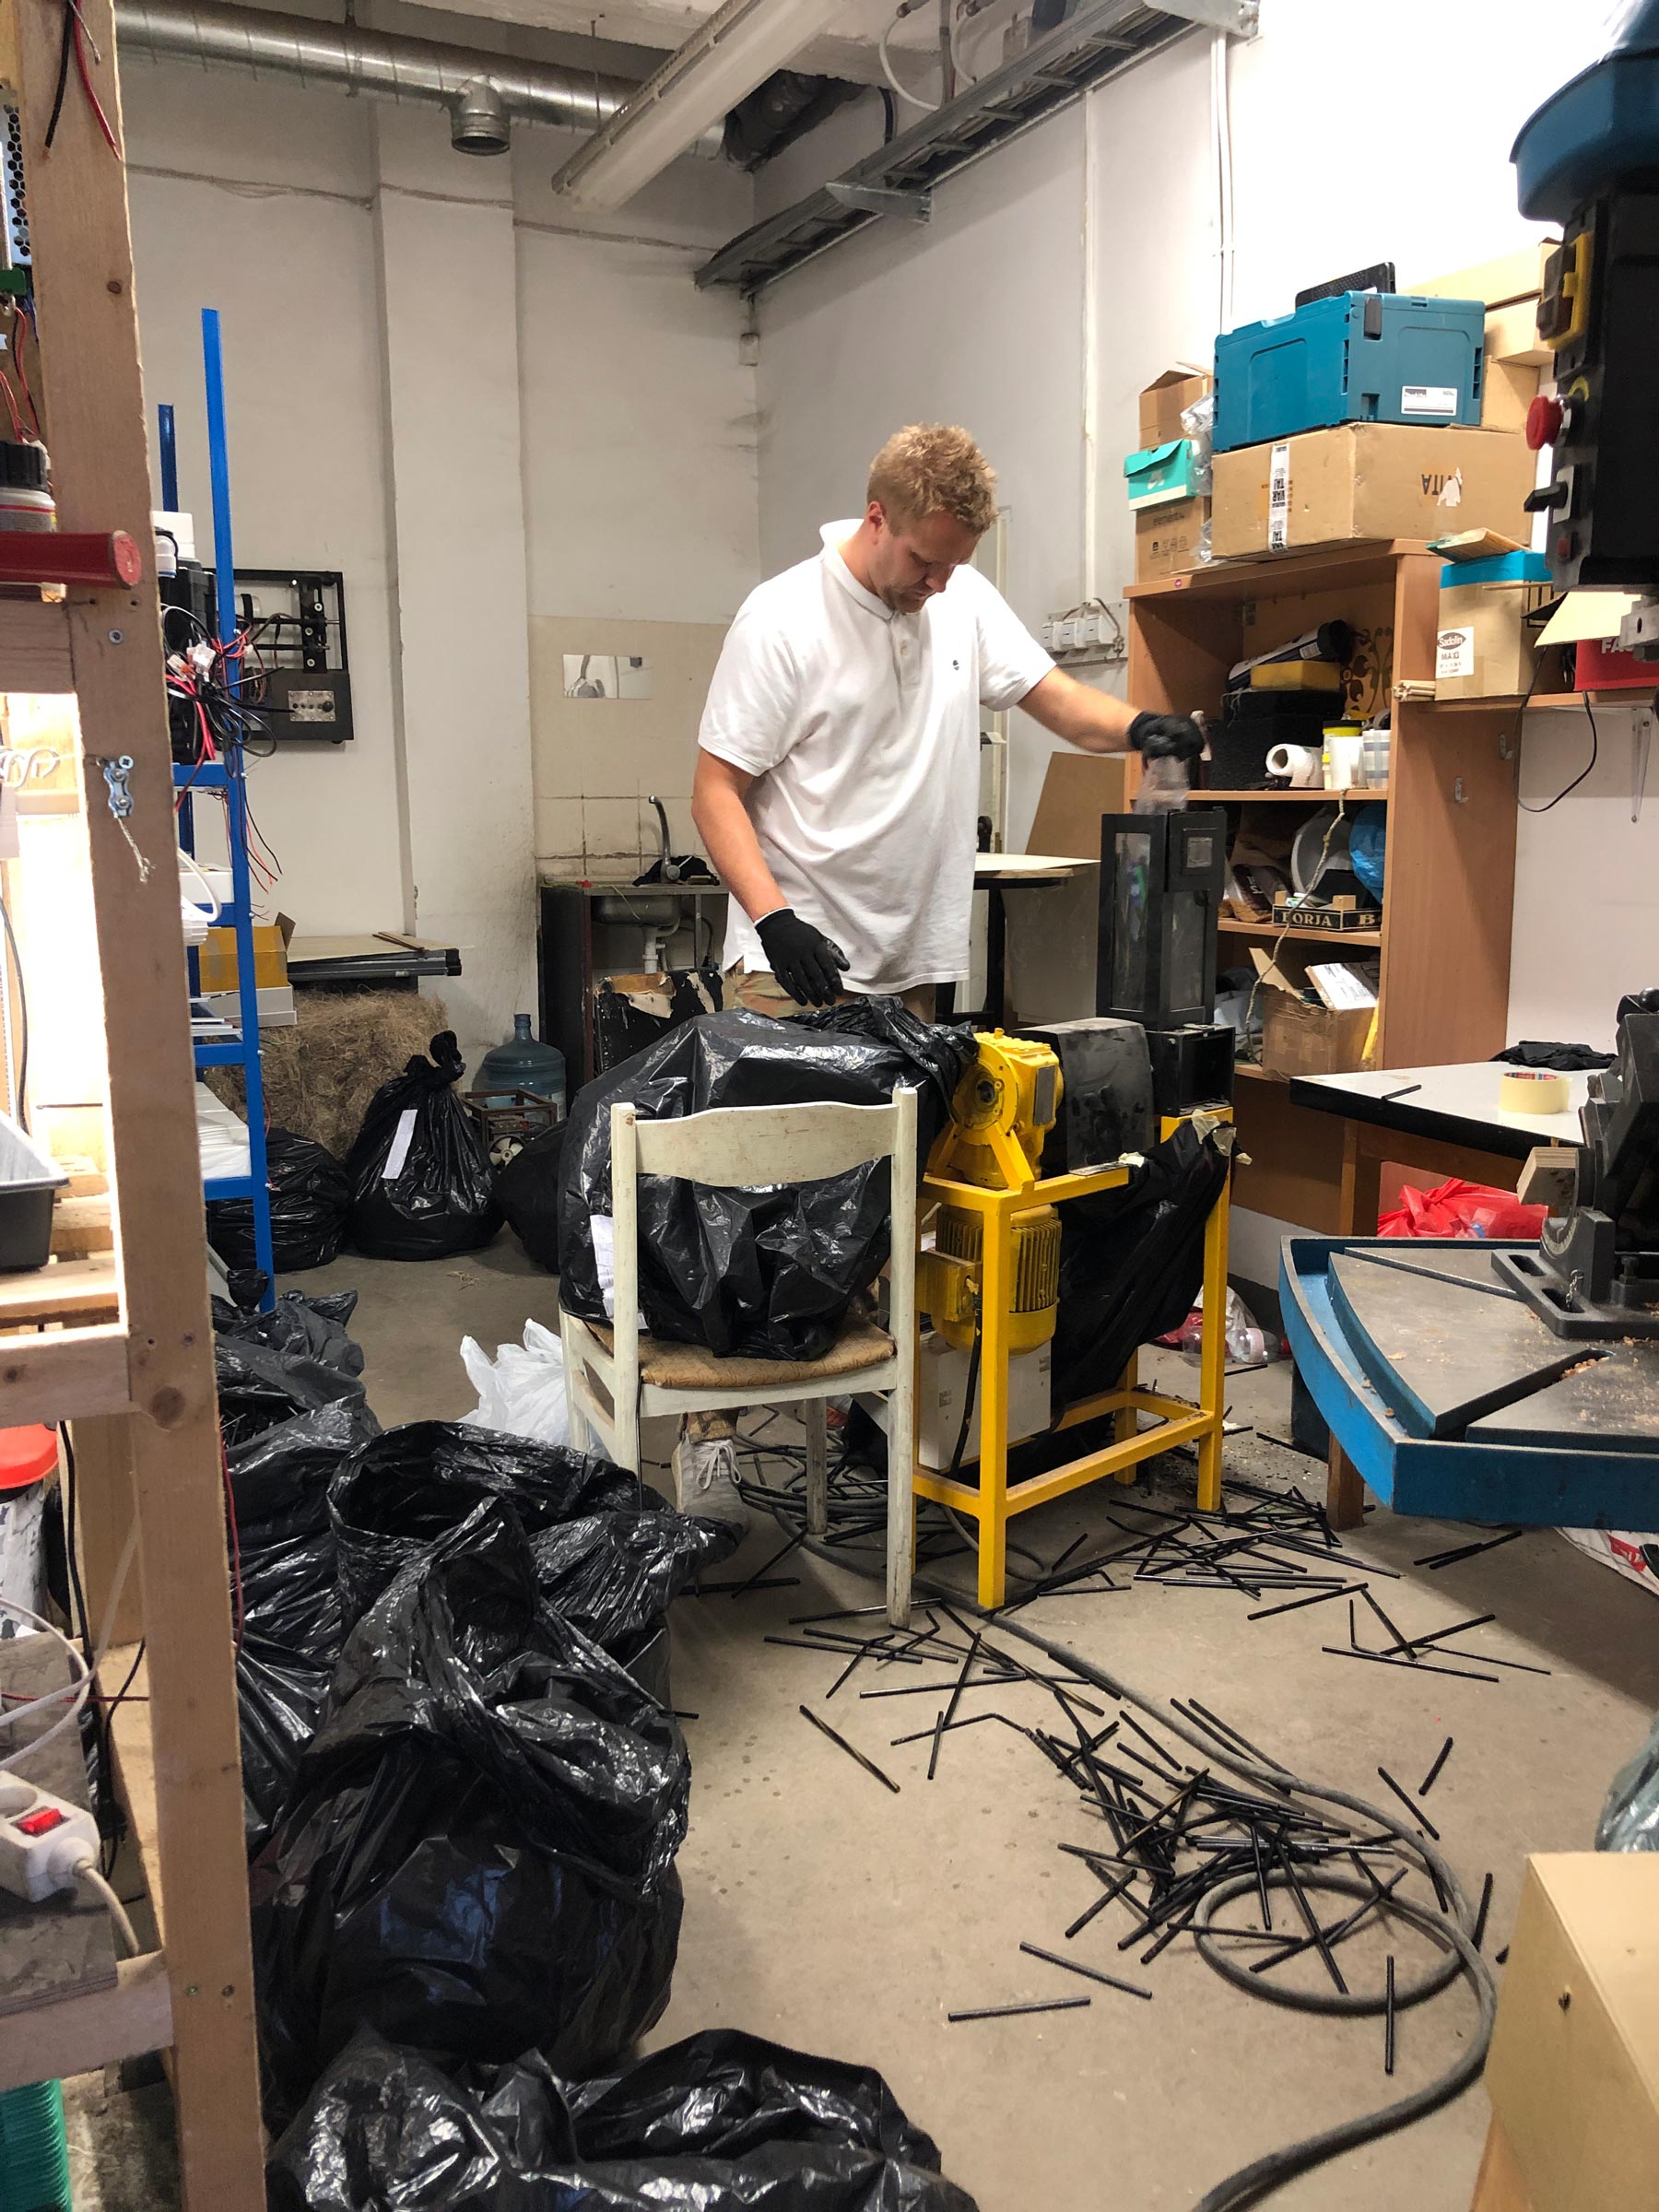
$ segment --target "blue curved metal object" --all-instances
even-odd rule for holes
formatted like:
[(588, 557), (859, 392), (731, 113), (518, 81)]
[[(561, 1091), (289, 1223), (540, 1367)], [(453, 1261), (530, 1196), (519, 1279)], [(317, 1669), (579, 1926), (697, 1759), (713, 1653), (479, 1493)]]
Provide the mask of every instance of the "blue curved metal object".
[[(1653, 1526), (1659, 1497), (1659, 1456), (1650, 1450), (1609, 1449), (1606, 1443), (1571, 1450), (1425, 1434), (1408, 1386), (1382, 1363), (1331, 1276), (1332, 1259), (1346, 1253), (1386, 1253), (1395, 1257), (1471, 1250), (1466, 1241), (1425, 1240), (1404, 1246), (1385, 1240), (1289, 1237), (1281, 1247), (1280, 1288), (1283, 1324), (1297, 1368), (1335, 1437), (1373, 1494), (1399, 1513), (1478, 1522), (1578, 1527), (1643, 1528)], [(1486, 1251), (1529, 1249), (1493, 1243)]]
[(1659, 6), (1652, 0), (1635, 11), (1613, 50), (1560, 88), (1524, 123), (1512, 148), (1521, 214), (1536, 220), (1564, 221), (1618, 177), (1653, 167), (1659, 159)]

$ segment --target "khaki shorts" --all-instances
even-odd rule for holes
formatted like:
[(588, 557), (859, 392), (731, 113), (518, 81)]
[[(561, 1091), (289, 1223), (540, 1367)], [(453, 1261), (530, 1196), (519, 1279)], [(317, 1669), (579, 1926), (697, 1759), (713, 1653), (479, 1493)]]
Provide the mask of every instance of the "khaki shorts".
[[(723, 997), (725, 1007), (737, 1006), (775, 1018), (794, 1018), (812, 1010), (793, 1001), (770, 971), (752, 971), (733, 967), (723, 975)], [(936, 985), (925, 982), (897, 994), (907, 1009), (925, 1023), (935, 1019)], [(842, 993), (835, 1003), (845, 1004), (857, 994)]]

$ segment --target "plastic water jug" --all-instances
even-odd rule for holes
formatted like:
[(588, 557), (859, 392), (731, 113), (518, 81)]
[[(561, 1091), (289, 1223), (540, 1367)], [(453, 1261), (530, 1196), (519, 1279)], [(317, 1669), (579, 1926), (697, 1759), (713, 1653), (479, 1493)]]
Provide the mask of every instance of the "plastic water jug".
[(509, 1105), (512, 1091), (527, 1091), (557, 1102), (559, 1118), (563, 1117), (566, 1085), (566, 1059), (560, 1051), (534, 1038), (529, 1013), (515, 1014), (513, 1034), (485, 1053), (476, 1079), (476, 1089), (484, 1094), (488, 1106)]

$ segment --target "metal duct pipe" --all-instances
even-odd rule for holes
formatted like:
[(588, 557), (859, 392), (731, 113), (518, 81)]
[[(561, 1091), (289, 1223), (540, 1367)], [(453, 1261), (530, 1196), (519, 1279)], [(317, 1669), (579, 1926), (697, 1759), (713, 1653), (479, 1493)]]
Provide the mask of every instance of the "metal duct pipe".
[[(453, 143), (461, 152), (500, 153), (507, 150), (511, 120), (587, 133), (604, 126), (639, 88), (629, 80), (432, 41), (205, 0), (115, 0), (115, 23), (123, 54), (231, 68), (387, 100), (441, 105), (451, 112)], [(703, 135), (694, 150), (707, 157), (720, 154), (723, 133), (718, 127)]]

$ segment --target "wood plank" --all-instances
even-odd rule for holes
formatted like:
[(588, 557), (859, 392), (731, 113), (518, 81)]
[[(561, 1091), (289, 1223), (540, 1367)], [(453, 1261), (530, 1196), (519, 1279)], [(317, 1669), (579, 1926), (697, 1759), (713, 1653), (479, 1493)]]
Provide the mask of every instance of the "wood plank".
[(0, 599), (0, 693), (65, 693), (75, 689), (66, 606), (64, 603)]
[(120, 1797), (126, 1810), (159, 1936), (166, 1947), (166, 1898), (162, 1857), (159, 1849), (156, 1769), (150, 1719), (148, 1666), (135, 1643), (111, 1646), (99, 1671), (100, 1688), (110, 1700), (126, 1688), (130, 1694), (111, 1712), (110, 1728)]
[[(1502, 1048), (1507, 1030), (1516, 818), (1513, 759), (1501, 749), (1516, 742), (1516, 715), (1509, 710), (1461, 715), (1452, 724), (1424, 705), (1406, 702), (1394, 705), (1391, 760), (1391, 806), (1386, 857), (1379, 1065), (1415, 1065), (1487, 1058)], [(1396, 674), (1415, 677), (1432, 673), (1438, 620), (1438, 565), (1431, 559), (1402, 562), (1396, 607)]]
[(40, 1270), (0, 1276), (0, 1329), (29, 1327), (43, 1322), (116, 1318), (120, 1309), (120, 1277), (112, 1252), (75, 1259), (54, 1259)]
[(117, 1414), (130, 1407), (127, 1337), (124, 1327), (110, 1324), (0, 1336), (0, 1390), (4, 1391), (5, 1418), (9, 1425), (59, 1420), (67, 1406), (88, 1412)]
[[(72, 83), (51, 158), (43, 147), (64, 26), (61, 0), (15, 0), (21, 62), (22, 139), (44, 357), (46, 422), (65, 530), (127, 530), (140, 548), (144, 572), (134, 590), (72, 596), (67, 616), (78, 706), (108, 1063), (116, 1224), (129, 1322), (135, 1486), (143, 1535), (152, 1729), (159, 1776), (154, 1826), (160, 1862), (191, 1909), (178, 1916), (166, 1962), (171, 1991), (181, 2191), (186, 2212), (263, 2212), (265, 2198), (231, 1630), (183, 952), (179, 924), (171, 765), (124, 177)], [(98, 87), (119, 144), (123, 135), (112, 0), (80, 0)], [(106, 805), (99, 758), (131, 754), (133, 813), (124, 826)]]
[[(132, 1425), (127, 1418), (80, 1418), (70, 1425), (71, 1445), (76, 1456), (76, 1534), (85, 1592), (95, 1635), (101, 1637), (135, 1510), (134, 1481)], [(135, 1556), (118, 1592), (111, 1638), (115, 1644), (135, 1645), (143, 1633), (143, 1559)]]
[(1471, 2212), (1534, 2212), (1523, 2172), (1500, 2120), (1495, 2113), (1490, 2122), (1471, 2206)]
[(0, 2022), (0, 2091), (43, 2079), (63, 2078), (167, 2048), (172, 2037), (171, 2000), (165, 1958), (159, 1952), (120, 1962), (114, 1985), (72, 1997), (29, 2014), (26, 2022)]
[(1177, 596), (1267, 599), (1330, 581), (1338, 585), (1387, 580), (1397, 559), (1425, 552), (1426, 541), (1391, 540), (1336, 544), (1328, 547), (1223, 560), (1174, 577), (1125, 585), (1125, 598), (1139, 605)]
[(54, 1258), (88, 1257), (96, 1253), (113, 1251), (113, 1233), (111, 1201), (108, 1194), (57, 1197), (52, 1223), (52, 1252)]

